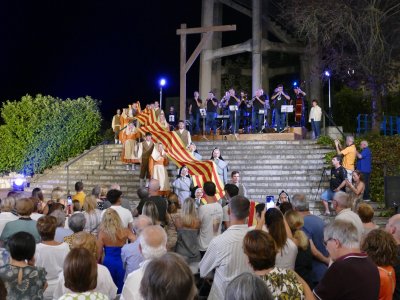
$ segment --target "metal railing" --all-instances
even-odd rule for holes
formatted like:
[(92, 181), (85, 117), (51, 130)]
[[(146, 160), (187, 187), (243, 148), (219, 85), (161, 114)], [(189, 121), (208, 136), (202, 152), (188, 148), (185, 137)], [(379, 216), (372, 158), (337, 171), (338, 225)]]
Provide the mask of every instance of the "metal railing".
[(330, 124), (332, 124), (338, 131), (342, 136), (345, 140), (346, 137), (342, 130), (340, 129), (334, 121), (332, 117), (324, 110), (322, 108), (322, 111), (325, 117), (329, 120)]
[(69, 185), (69, 170), (70, 166), (77, 162), (87, 155), (100, 147), (102, 147), (102, 160), (100, 165), (99, 168), (104, 170), (106, 166), (105, 157), (105, 147), (109, 142), (107, 139), (96, 146), (83, 153), (66, 164), (64, 167), (67, 171), (67, 184), (66, 186), (68, 194), (70, 194)]

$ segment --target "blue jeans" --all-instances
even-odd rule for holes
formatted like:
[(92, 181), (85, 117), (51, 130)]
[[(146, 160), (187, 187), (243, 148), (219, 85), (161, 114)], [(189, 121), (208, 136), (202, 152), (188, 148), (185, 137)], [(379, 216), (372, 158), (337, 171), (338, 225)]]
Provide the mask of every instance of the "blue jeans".
[[(196, 115), (191, 114), (190, 116), (189, 114), (189, 121), (190, 123), (189, 130), (192, 135), (194, 134), (198, 134), (200, 130), (200, 114), (196, 114)], [(194, 131), (193, 129), (194, 127)]]
[(210, 128), (211, 130), (212, 128), (214, 136), (216, 133), (216, 119), (217, 113), (215, 112), (207, 112), (206, 117), (206, 133), (209, 134), (210, 134)]
[[(227, 130), (228, 120), (223, 120), (222, 128), (224, 132), (225, 131)], [(229, 112), (229, 110), (228, 109), (224, 109), (222, 112), (223, 115), (230, 115)]]
[(275, 119), (277, 127), (277, 131), (279, 132), (283, 130), (285, 127), (285, 121), (286, 113), (283, 113), (279, 110), (281, 109), (275, 109)]
[(262, 127), (264, 124), (264, 116), (263, 114), (259, 114), (259, 110), (253, 110), (252, 115), (252, 132), (256, 132), (256, 122), (257, 120), (258, 127), (257, 131), (261, 131)]
[(314, 121), (314, 119), (311, 119), (311, 123), (312, 129), (313, 130), (315, 139), (317, 139), (320, 135), (320, 131), (321, 121)]

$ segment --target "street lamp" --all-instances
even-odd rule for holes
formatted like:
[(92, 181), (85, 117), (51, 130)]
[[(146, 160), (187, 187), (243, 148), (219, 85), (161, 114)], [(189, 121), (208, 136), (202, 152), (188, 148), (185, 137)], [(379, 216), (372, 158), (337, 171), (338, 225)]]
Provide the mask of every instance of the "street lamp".
[(166, 81), (163, 77), (162, 80), (161, 78), (159, 82), (160, 92), (160, 110), (162, 110), (162, 90), (165, 85), (166, 85)]
[(332, 121), (331, 123), (332, 117), (331, 100), (331, 88), (330, 81), (331, 75), (330, 71), (326, 70), (324, 73), (324, 74), (328, 79), (328, 110), (329, 120), (329, 124), (332, 125)]

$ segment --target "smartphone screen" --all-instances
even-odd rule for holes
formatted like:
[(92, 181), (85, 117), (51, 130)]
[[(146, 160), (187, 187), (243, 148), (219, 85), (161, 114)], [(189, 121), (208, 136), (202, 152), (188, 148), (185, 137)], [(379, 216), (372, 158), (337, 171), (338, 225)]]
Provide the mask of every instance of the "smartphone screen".
[(268, 195), (270, 196), (266, 196), (266, 202), (265, 200), (266, 206), (266, 210), (268, 210), (270, 208), (274, 208), (275, 206), (274, 196)]
[(67, 198), (67, 203), (68, 205), (72, 205), (72, 198), (73, 197), (69, 196)]

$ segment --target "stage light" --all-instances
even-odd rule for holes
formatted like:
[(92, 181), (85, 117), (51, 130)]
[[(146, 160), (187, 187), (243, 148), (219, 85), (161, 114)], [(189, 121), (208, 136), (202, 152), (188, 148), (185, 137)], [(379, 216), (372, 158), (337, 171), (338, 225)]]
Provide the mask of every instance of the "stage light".
[(325, 76), (330, 77), (331, 75), (329, 71), (327, 69), (324, 73)]
[(293, 83), (293, 87), (297, 87), (298, 84), (297, 81), (294, 81)]
[(166, 81), (163, 77), (162, 79), (160, 79), (159, 83), (160, 87), (164, 87), (166, 85)]
[(166, 84), (166, 80), (163, 78), (162, 77), (159, 81), (160, 93), (160, 101), (159, 99), (160, 106), (161, 111), (162, 109), (162, 98), (163, 88)]
[(26, 179), (22, 176), (24, 175), (17, 175), (20, 177), (14, 178), (12, 186), (14, 191), (24, 191), (25, 183), (26, 185)]
[(329, 70), (326, 70), (324, 73), (324, 74), (328, 79), (328, 107), (329, 121), (329, 125), (332, 126), (332, 122), (333, 116), (332, 116), (331, 99), (331, 83), (330, 78), (331, 74)]

